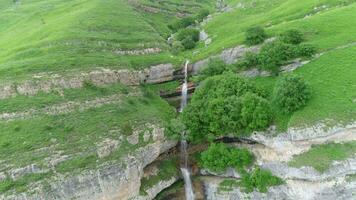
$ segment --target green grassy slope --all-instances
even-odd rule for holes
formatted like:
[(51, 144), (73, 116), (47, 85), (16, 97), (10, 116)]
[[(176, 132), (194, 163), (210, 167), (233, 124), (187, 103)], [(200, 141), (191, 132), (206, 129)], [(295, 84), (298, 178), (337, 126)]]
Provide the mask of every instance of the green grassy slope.
[[(138, 148), (146, 145), (153, 141), (143, 141), (143, 134), (140, 135), (139, 143), (133, 146), (125, 139), (132, 134), (134, 130), (143, 129), (145, 124), (149, 123), (157, 125), (164, 126), (175, 114), (173, 108), (168, 105), (165, 101), (142, 88), (142, 94), (135, 96), (131, 96), (125, 97), (125, 95), (137, 91), (137, 89), (127, 88), (119, 85), (108, 88), (88, 88), (67, 90), (60, 96), (55, 93), (47, 95), (41, 94), (25, 101), (32, 102), (38, 101), (41, 103), (32, 105), (28, 104), (21, 106), (20, 111), (32, 109), (39, 109), (44, 106), (57, 105), (60, 98), (64, 104), (67, 100), (84, 102), (94, 97), (106, 97), (112, 94), (119, 94), (123, 95), (118, 102), (93, 107), (86, 109), (77, 108), (68, 112), (63, 114), (49, 115), (43, 113), (24, 119), (20, 118), (12, 121), (0, 121), (0, 160), (7, 164), (1, 166), (1, 171), (6, 171), (27, 166), (34, 164), (41, 169), (48, 169), (49, 159), (65, 155), (68, 159), (51, 169), (45, 173), (27, 175), (15, 180), (8, 179), (0, 182), (0, 192), (6, 192), (13, 189), (20, 191), (26, 190), (27, 186), (31, 183), (51, 177), (54, 172), (62, 174), (71, 174), (76, 173), (84, 169), (91, 169), (96, 167), (100, 164), (109, 161), (119, 162), (122, 157)], [(119, 147), (107, 157), (99, 159), (96, 151), (98, 143), (108, 138), (114, 140), (120, 141)], [(2, 112), (18, 110), (10, 105), (15, 105), (17, 101), (14, 101), (1, 108)]]
[(346, 143), (332, 143), (320, 145), (313, 146), (310, 150), (294, 157), (289, 163), (289, 165), (295, 167), (310, 166), (321, 172), (323, 172), (329, 168), (333, 161), (342, 161), (352, 156), (356, 153), (356, 142), (350, 142)]
[[(192, 14), (205, 7), (211, 7), (212, 0), (196, 1), (181, 0), (159, 1), (142, 0), (138, 1), (114, 0), (84, 0), (62, 1), (57, 0), (39, 1), (34, 0), (13, 2), (9, 0), (0, 0), (0, 80), (15, 78), (18, 79), (22, 76), (27, 77), (31, 74), (43, 72), (54, 72), (58, 73), (87, 70), (99, 67), (135, 69), (141, 69), (151, 65), (170, 62), (177, 65), (181, 64), (182, 58), (171, 56), (166, 40), (170, 33), (167, 25), (179, 17)], [(162, 51), (142, 55), (142, 52), (131, 55), (122, 51), (139, 50), (144, 50), (150, 48), (158, 48)]]
[[(312, 62), (302, 67), (294, 72), (304, 78), (310, 85), (312, 92), (312, 97), (305, 108), (298, 111), (293, 114), (287, 115), (277, 112), (276, 120), (279, 130), (285, 130), (289, 127), (305, 127), (320, 122), (328, 121), (328, 125), (332, 126), (338, 123), (348, 123), (355, 120), (356, 112), (356, 106), (355, 102), (356, 96), (355, 80), (356, 74), (355, 67), (356, 63), (353, 55), (356, 50), (354, 46), (356, 41), (356, 21), (351, 19), (356, 19), (356, 1), (352, 0), (343, 1), (335, 0), (286, 0), (274, 0), (272, 1), (260, 0), (254, 2), (242, 0), (230, 0), (229, 4), (232, 10), (225, 13), (216, 14), (211, 21), (202, 27), (209, 34), (213, 41), (208, 47), (200, 46), (194, 50), (183, 53), (183, 56), (190, 57), (194, 60), (199, 60), (208, 56), (221, 52), (223, 49), (243, 44), (246, 29), (250, 27), (259, 25), (265, 27), (270, 37), (292, 28), (300, 30), (305, 36), (306, 43), (312, 44), (317, 47), (319, 52), (330, 51)], [(280, 77), (269, 77), (265, 78), (257, 78), (256, 82), (271, 93), (275, 82)], [(349, 47), (341, 49), (336, 48), (349, 44)], [(244, 8), (236, 7), (236, 5), (244, 5)]]
[[(208, 48), (202, 46), (189, 52), (182, 54), (187, 57), (192, 57), (193, 60), (199, 60), (210, 55), (221, 52), (223, 49), (235, 46), (243, 43), (245, 32), (249, 27), (258, 25), (266, 27), (270, 36), (277, 34), (284, 30), (292, 28), (297, 28), (307, 34), (307, 39), (309, 39), (322, 50), (344, 44), (355, 40), (354, 36), (356, 32), (354, 20), (348, 20), (355, 18), (355, 12), (356, 8), (354, 4), (355, 0), (349, 0), (345, 1), (339, 0), (277, 0), (268, 1), (264, 0), (260, 0), (253, 2), (245, 0), (240, 0), (231, 2), (232, 11), (215, 15), (211, 21), (202, 27), (209, 34), (213, 41)], [(236, 3), (240, 3), (246, 7), (243, 8), (240, 7), (236, 8)], [(191, 52), (195, 52), (193, 56)], [(310, 15), (310, 17), (305, 16)]]
[[(280, 113), (277, 110), (276, 122), (280, 130), (286, 130), (287, 127), (305, 127), (322, 122), (326, 122), (329, 127), (338, 124), (346, 124), (356, 120), (356, 105), (355, 101), (356, 97), (356, 85), (355, 81), (356, 73), (354, 54), (356, 50), (356, 46), (331, 51), (323, 55), (319, 58), (293, 72), (294, 73), (299, 75), (305, 79), (312, 91), (312, 95), (306, 106), (292, 114), (287, 115)], [(254, 79), (256, 83), (267, 90), (268, 90), (271, 95), (275, 82), (279, 77), (263, 77)]]
[[(139, 68), (154, 64), (172, 61), (165, 45), (165, 41), (150, 24), (124, 0), (84, 0), (62, 1), (55, 0), (43, 1), (22, 1), (16, 4), (6, 0), (1, 0), (0, 27), (0, 78), (11, 76), (17, 76), (33, 73), (52, 71), (61, 72), (67, 70), (84, 70), (96, 67)], [(119, 55), (114, 51), (125, 50), (136, 50), (147, 48), (161, 48), (163, 52), (151, 55)]]

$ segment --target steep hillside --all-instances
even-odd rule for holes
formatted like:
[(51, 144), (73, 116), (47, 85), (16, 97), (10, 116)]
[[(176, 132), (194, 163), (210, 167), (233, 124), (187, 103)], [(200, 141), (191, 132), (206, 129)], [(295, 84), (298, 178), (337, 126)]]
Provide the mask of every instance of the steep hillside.
[[(0, 200), (84, 199), (88, 200), (105, 199), (179, 199), (184, 198), (184, 189), (179, 168), (181, 164), (177, 143), (179, 139), (187, 140), (191, 148), (187, 150), (187, 172), (191, 171), (196, 199), (321, 199), (330, 196), (334, 199), (350, 200), (354, 198), (356, 167), (355, 163), (356, 119), (356, 0), (73, 0), (69, 1), (51, 0), (0, 0)], [(283, 111), (276, 103), (276, 86), (290, 75), (298, 77), (305, 83), (307, 98), (297, 100), (305, 104), (290, 112)], [(193, 98), (181, 115), (173, 105), (180, 106), (183, 77), (188, 81), (187, 86)], [(255, 45), (247, 45), (246, 36), (251, 27), (260, 27), (267, 37)], [(290, 56), (268, 69), (261, 66), (260, 52), (266, 51), (265, 60), (271, 60), (285, 50)], [(289, 29), (301, 33), (301, 44), (287, 44), (282, 37)], [(267, 49), (274, 45), (283, 47), (277, 51)], [(209, 164), (202, 165), (204, 151)], [(220, 142), (225, 144), (220, 146), (211, 144)], [(187, 70), (188, 76), (184, 76), (183, 68)], [(208, 167), (215, 169), (222, 168), (218, 173)], [(312, 55), (304, 56), (302, 50)]]

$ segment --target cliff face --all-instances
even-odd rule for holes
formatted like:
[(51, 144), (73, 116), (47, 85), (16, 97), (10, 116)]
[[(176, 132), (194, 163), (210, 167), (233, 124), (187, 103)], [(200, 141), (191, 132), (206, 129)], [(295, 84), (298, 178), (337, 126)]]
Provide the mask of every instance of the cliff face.
[[(207, 176), (202, 178), (205, 186), (206, 199), (211, 200), (222, 200), (228, 199), (233, 200), (248, 199), (259, 200), (263, 199), (268, 200), (280, 199), (291, 200), (305, 199), (306, 200), (323, 200), (327, 199), (348, 200), (356, 198), (356, 182), (354, 178), (350, 178), (356, 174), (356, 159), (355, 155), (343, 161), (334, 161), (327, 170), (320, 172), (309, 166), (299, 167), (288, 166), (288, 162), (295, 156), (307, 151), (314, 145), (324, 144), (332, 142), (336, 143), (351, 142), (356, 140), (356, 130), (353, 123), (345, 127), (334, 127), (327, 130), (319, 128), (291, 129), (287, 133), (276, 136), (269, 136), (266, 134), (256, 134), (249, 138), (257, 142), (257, 144), (237, 144), (235, 145), (248, 148), (256, 155), (256, 162), (261, 168), (269, 170), (275, 175), (283, 179), (285, 184), (269, 188), (268, 193), (261, 193), (257, 191), (250, 193), (245, 193), (240, 187), (232, 187), (230, 191), (223, 191), (218, 185), (227, 177), (240, 178), (237, 176), (233, 176), (227, 172), (221, 175)], [(322, 127), (321, 124), (315, 127)]]
[(72, 199), (101, 200), (134, 199), (139, 198), (140, 180), (143, 174), (143, 168), (152, 162), (162, 153), (177, 145), (175, 141), (166, 140), (164, 136), (164, 130), (161, 128), (155, 127), (152, 133), (153, 140), (154, 142), (138, 149), (120, 160), (120, 163), (105, 163), (98, 167), (97, 169), (84, 171), (79, 174), (68, 176), (58, 176), (48, 182), (49, 185), (45, 188), (42, 184), (33, 186), (31, 191), (25, 193), (12, 195), (8, 196), (0, 195), (0, 199), (13, 200), (37, 200), (60, 199), (65, 200)]
[(35, 95), (40, 92), (48, 92), (66, 89), (83, 87), (85, 81), (89, 81), (96, 85), (107, 85), (117, 83), (134, 86), (144, 83), (158, 83), (173, 80), (173, 74), (174, 70), (173, 65), (168, 63), (169, 64), (162, 64), (154, 66), (144, 70), (128, 70), (124, 69), (118, 70), (105, 69), (88, 72), (74, 73), (70, 75), (66, 76), (55, 74), (45, 74), (35, 75), (31, 80), (27, 80), (16, 83), (10, 82), (0, 84), (0, 99), (4, 99), (17, 96), (18, 95)]

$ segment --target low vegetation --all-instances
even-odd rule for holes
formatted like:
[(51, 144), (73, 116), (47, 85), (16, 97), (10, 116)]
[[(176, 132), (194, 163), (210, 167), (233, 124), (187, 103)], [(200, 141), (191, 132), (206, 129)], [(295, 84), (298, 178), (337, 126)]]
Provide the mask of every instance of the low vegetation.
[(211, 59), (206, 67), (203, 68), (199, 74), (199, 79), (200, 81), (205, 79), (206, 78), (216, 75), (220, 75), (221, 74), (227, 70), (227, 65), (220, 59)]
[(204, 18), (208, 16), (210, 13), (211, 12), (207, 9), (201, 9), (196, 15), (187, 17), (184, 17), (180, 19), (175, 20), (174, 22), (168, 25), (168, 29), (169, 27), (173, 32), (177, 32), (182, 29), (186, 28), (197, 23), (198, 23), (202, 22)]
[(171, 158), (168, 160), (159, 161), (157, 164), (157, 167), (159, 167), (158, 172), (156, 175), (149, 176), (141, 179), (141, 183), (140, 192), (142, 195), (145, 195), (147, 189), (149, 189), (161, 181), (163, 181), (171, 179), (173, 177), (177, 177), (179, 173), (179, 171), (177, 167), (176, 158), (174, 157), (175, 158)]
[(249, 28), (246, 32), (246, 36), (245, 41), (246, 44), (251, 46), (254, 45), (260, 44), (264, 42), (267, 37), (267, 35), (265, 31), (262, 27), (251, 27), (253, 28)]
[(245, 69), (247, 68), (256, 67), (262, 70), (270, 71), (274, 73), (274, 74), (278, 74), (281, 66), (285, 64), (289, 61), (296, 58), (305, 58), (309, 59), (315, 54), (316, 50), (313, 46), (306, 44), (299, 44), (302, 40), (300, 31), (291, 30), (284, 33), (279, 37), (274, 40), (273, 42), (269, 42), (263, 45), (259, 53), (253, 53), (249, 52), (245, 55), (244, 59), (236, 64), (236, 67)]
[(289, 165), (295, 167), (310, 166), (314, 168), (320, 172), (326, 171), (331, 165), (335, 161), (342, 161), (348, 159), (356, 153), (356, 142), (350, 142), (346, 143), (333, 143), (318, 145), (313, 146), (310, 150), (294, 157), (292, 161), (289, 162)]
[(228, 147), (228, 146), (222, 143), (214, 144), (213, 142), (206, 151), (202, 152), (200, 158), (200, 167), (208, 169), (214, 172), (223, 172), (230, 167), (235, 169), (239, 171), (245, 171), (247, 167), (251, 166), (254, 160), (253, 155), (246, 149), (241, 149), (232, 147)]
[(261, 169), (257, 166), (251, 173), (242, 175), (241, 185), (243, 189), (247, 192), (251, 192), (255, 189), (256, 189), (260, 192), (264, 193), (267, 192), (268, 187), (279, 185), (283, 184), (284, 182), (281, 178), (274, 176), (270, 171)]

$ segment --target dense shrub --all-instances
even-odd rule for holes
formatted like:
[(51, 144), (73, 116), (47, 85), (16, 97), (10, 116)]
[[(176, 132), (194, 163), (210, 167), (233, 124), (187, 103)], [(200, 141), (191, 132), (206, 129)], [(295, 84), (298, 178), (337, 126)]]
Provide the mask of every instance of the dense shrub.
[(271, 175), (273, 174), (269, 171), (260, 169), (261, 168), (256, 168), (250, 173), (252, 174), (246, 174), (248, 173), (243, 174), (241, 181), (241, 185), (246, 191), (247, 192), (251, 192), (256, 188), (259, 192), (263, 192), (263, 193), (267, 192), (268, 187), (278, 185), (284, 184), (283, 180), (278, 177)]
[(173, 23), (168, 25), (168, 28), (175, 32), (176, 32), (181, 29), (185, 28), (195, 23), (195, 19), (192, 17), (184, 17), (186, 18), (179, 19), (174, 22)]
[(178, 32), (176, 38), (178, 41), (182, 41), (187, 38), (190, 38), (195, 42), (199, 41), (199, 31), (195, 29), (189, 28), (185, 29), (183, 29)]
[(245, 55), (244, 61), (244, 65), (248, 67), (250, 67), (257, 66), (259, 63), (258, 56), (259, 55), (251, 52), (247, 52)]
[(303, 79), (297, 76), (293, 75), (287, 75), (289, 76), (282, 77), (277, 83), (274, 89), (273, 94), (273, 100), (276, 105), (281, 108), (282, 112), (289, 113), (294, 111), (305, 105), (310, 96), (310, 93), (306, 83), (305, 83)]
[(301, 57), (311, 58), (316, 52), (316, 48), (314, 46), (307, 44), (302, 44), (298, 46), (296, 52), (297, 50), (297, 55)]
[(227, 68), (227, 65), (220, 59), (211, 59), (206, 67), (203, 68), (199, 74), (200, 76), (200, 80), (202, 80), (206, 78), (211, 76), (218, 75), (222, 74)]
[(292, 30), (289, 30), (285, 32), (280, 35), (280, 38), (283, 42), (291, 44), (296, 44), (294, 45), (300, 44), (303, 40), (303, 34), (299, 31), (294, 29), (290, 29)]
[(183, 44), (184, 49), (193, 49), (195, 47), (196, 43), (192, 38), (188, 37), (184, 39), (181, 41), (182, 46)]
[(246, 130), (250, 131), (257, 130), (262, 130), (266, 128), (270, 123), (272, 119), (272, 113), (269, 102), (265, 99), (253, 93), (248, 93), (242, 97), (241, 120), (243, 124), (244, 127), (246, 127)]
[(204, 18), (208, 16), (210, 14), (209, 10), (205, 9), (203, 9), (199, 11), (197, 15), (183, 18), (175, 20), (174, 22), (168, 25), (168, 28), (172, 30), (173, 32), (177, 32), (178, 30), (183, 29), (187, 27), (196, 23), (196, 21), (198, 22), (202, 22)]
[(199, 41), (199, 31), (195, 29), (183, 29), (179, 31), (176, 37), (177, 40), (181, 42), (182, 46), (186, 49), (191, 49), (195, 47), (197, 41)]
[(295, 46), (281, 42), (282, 41), (275, 41), (264, 45), (261, 50), (258, 56), (258, 61), (262, 69), (267, 70), (274, 72), (278, 72), (279, 66), (281, 66), (284, 62), (289, 60), (290, 59), (295, 58), (296, 54), (296, 50)]
[(210, 13), (208, 9), (203, 9), (199, 11), (195, 18), (198, 22), (202, 22), (204, 18), (208, 16)]
[(237, 148), (229, 147), (222, 143), (217, 144), (211, 144), (207, 150), (201, 153), (200, 162), (200, 166), (215, 172), (221, 172), (225, 171), (229, 167), (235, 168), (240, 171), (244, 171), (244, 169), (252, 164), (254, 159), (253, 155), (246, 149), (241, 149)]
[(249, 29), (248, 29), (246, 33), (245, 43), (248, 45), (255, 45), (263, 43), (267, 36), (264, 29), (261, 27), (253, 27)]
[(177, 119), (172, 119), (165, 128), (165, 135), (171, 139), (178, 140), (182, 139), (181, 136), (181, 134), (185, 131), (186, 127), (185, 126), (182, 122), (180, 118), (175, 118)]
[(181, 44), (183, 43), (179, 41), (175, 41), (172, 43), (172, 47), (171, 50), (173, 54), (177, 54), (185, 49), (185, 47)]
[[(247, 99), (243, 101), (243, 96), (248, 92), (254, 93), (258, 96), (262, 96), (262, 94), (256, 87), (246, 80), (231, 73), (225, 73), (221, 75), (210, 77), (203, 81), (200, 86), (195, 92), (190, 103), (186, 108), (182, 114), (182, 119), (187, 128), (188, 139), (197, 142), (213, 139), (218, 136), (235, 133), (237, 135), (242, 135), (250, 133), (252, 128), (262, 128), (262, 123), (259, 122), (265, 120), (265, 110), (258, 108), (260, 107), (252, 108), (250, 105), (254, 104), (263, 105), (260, 101), (262, 99), (254, 100)], [(244, 114), (245, 120), (242, 116), (242, 112), (243, 108), (246, 111), (253, 112), (255, 116), (251, 116)]]

